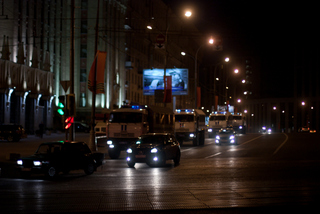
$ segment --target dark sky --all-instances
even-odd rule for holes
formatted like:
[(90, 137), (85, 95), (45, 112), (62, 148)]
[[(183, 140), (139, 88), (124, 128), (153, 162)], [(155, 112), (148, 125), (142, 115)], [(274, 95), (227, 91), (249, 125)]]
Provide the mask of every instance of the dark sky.
[[(193, 15), (196, 20), (201, 31), (206, 32), (210, 32), (221, 35), (223, 40), (224, 50), (239, 56), (242, 55), (250, 55), (259, 57), (261, 64), (259, 71), (261, 73), (262, 85), (262, 91), (268, 91), (281, 96), (285, 96), (285, 94), (279, 94), (279, 91), (284, 92), (290, 90), (288, 85), (293, 81), (293, 67), (295, 60), (299, 60), (315, 50), (315, 41), (319, 40), (319, 26), (320, 16), (315, 2), (301, 1), (277, 1), (219, 0), (169, 0), (169, 4), (176, 9), (183, 8), (188, 5), (195, 10)], [(297, 47), (303, 47), (303, 53), (299, 53), (298, 59), (294, 53), (298, 51)], [(288, 80), (286, 84), (284, 78)]]

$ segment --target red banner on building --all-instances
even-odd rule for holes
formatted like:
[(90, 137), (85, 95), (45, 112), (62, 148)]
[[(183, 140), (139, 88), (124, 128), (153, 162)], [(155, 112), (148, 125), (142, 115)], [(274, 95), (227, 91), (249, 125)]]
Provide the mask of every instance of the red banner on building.
[[(96, 89), (96, 94), (103, 93), (104, 93), (104, 83), (105, 65), (106, 57), (107, 53), (102, 51), (97, 51), (97, 53), (93, 62), (89, 73), (88, 84), (88, 89), (91, 91), (93, 91), (94, 85), (95, 83)], [(93, 78), (96, 76), (96, 79)], [(96, 75), (95, 73), (96, 71)]]
[(197, 107), (198, 109), (201, 105), (201, 87), (197, 87)]
[(163, 102), (166, 103), (171, 103), (172, 97), (172, 76), (164, 76), (164, 95)]

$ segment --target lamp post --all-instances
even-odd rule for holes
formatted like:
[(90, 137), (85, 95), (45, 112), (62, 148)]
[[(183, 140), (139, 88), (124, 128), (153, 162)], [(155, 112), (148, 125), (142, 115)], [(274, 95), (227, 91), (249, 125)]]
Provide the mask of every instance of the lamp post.
[[(204, 44), (200, 46), (197, 50), (195, 56), (195, 67), (194, 71), (195, 79), (195, 109), (197, 109), (197, 82), (198, 84), (197, 77), (197, 59), (199, 50), (206, 44)], [(209, 41), (209, 43), (211, 46), (214, 42), (215, 41), (211, 38)]]
[[(169, 52), (168, 54), (167, 44), (168, 46), (168, 32), (170, 27), (170, 23), (168, 23), (168, 19), (169, 7), (169, 5), (166, 10), (166, 28), (164, 38), (164, 47), (165, 51), (164, 66), (164, 73), (163, 77), (167, 76), (166, 75), (167, 66), (168, 56)], [(184, 16), (188, 18), (192, 16), (192, 12), (190, 10), (186, 10)], [(151, 30), (153, 29), (152, 25), (146, 25), (147, 29)], [(166, 107), (166, 103), (164, 101), (164, 107)], [(166, 84), (166, 82), (163, 83)], [(166, 93), (165, 91), (164, 93)], [(165, 82), (165, 79), (164, 80)]]
[[(231, 75), (227, 75), (226, 82), (226, 95), (225, 93), (226, 98), (226, 102), (227, 108), (226, 108), (228, 112), (228, 80), (230, 76)], [(234, 71), (235, 74), (238, 74), (239, 72), (238, 68), (237, 70), (236, 68)]]

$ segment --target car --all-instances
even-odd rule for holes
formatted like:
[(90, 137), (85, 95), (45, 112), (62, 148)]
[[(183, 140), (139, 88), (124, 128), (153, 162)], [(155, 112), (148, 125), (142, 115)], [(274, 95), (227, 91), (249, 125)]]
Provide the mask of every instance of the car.
[(27, 136), (23, 127), (20, 125), (2, 124), (4, 125), (0, 125), (0, 139), (2, 140), (6, 140), (9, 142), (16, 142), (20, 141), (21, 138), (26, 138)]
[(127, 150), (127, 156), (126, 160), (129, 167), (134, 167), (136, 163), (145, 163), (151, 166), (164, 166), (167, 160), (173, 160), (175, 165), (178, 165), (180, 162), (181, 153), (180, 149), (180, 145), (173, 134), (167, 133), (149, 133), (140, 136), (137, 141), (130, 146)]
[(267, 130), (266, 126), (262, 126), (261, 133), (264, 134), (271, 134), (272, 130), (273, 129), (269, 128)]
[(75, 128), (75, 131), (78, 132), (83, 132), (88, 133), (90, 132), (90, 128), (87, 124), (79, 122), (75, 122), (74, 124)]
[(17, 160), (17, 166), (20, 171), (21, 175), (24, 177), (31, 175), (33, 173), (44, 174), (48, 177), (52, 178), (57, 176), (60, 172), (67, 173), (72, 170), (76, 170), (83, 169), (86, 174), (89, 175), (93, 173), (97, 168), (98, 166), (102, 165), (104, 157), (104, 153), (92, 153), (89, 147), (85, 142), (70, 141), (59, 141), (55, 142), (48, 142), (40, 144), (34, 155), (28, 157), (24, 157)]
[(300, 127), (298, 130), (298, 132), (309, 133), (310, 132), (310, 128), (307, 126), (302, 126), (304, 127)]
[(216, 145), (221, 145), (221, 143), (227, 143), (235, 145), (239, 143), (238, 142), (235, 131), (234, 130), (232, 127), (233, 126), (228, 126), (225, 128), (221, 128), (217, 134), (215, 140)]

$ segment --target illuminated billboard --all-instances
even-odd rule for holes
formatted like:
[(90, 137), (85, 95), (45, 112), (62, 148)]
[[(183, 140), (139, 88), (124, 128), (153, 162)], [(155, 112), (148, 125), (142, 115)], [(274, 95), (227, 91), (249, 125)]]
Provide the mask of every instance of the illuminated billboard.
[[(164, 69), (144, 69), (143, 72), (143, 94), (146, 95), (154, 95), (154, 91), (157, 90), (163, 90), (164, 88), (164, 82), (163, 78), (164, 74)], [(172, 76), (172, 95), (188, 95), (188, 69), (184, 68), (167, 68), (166, 71), (166, 76)]]

